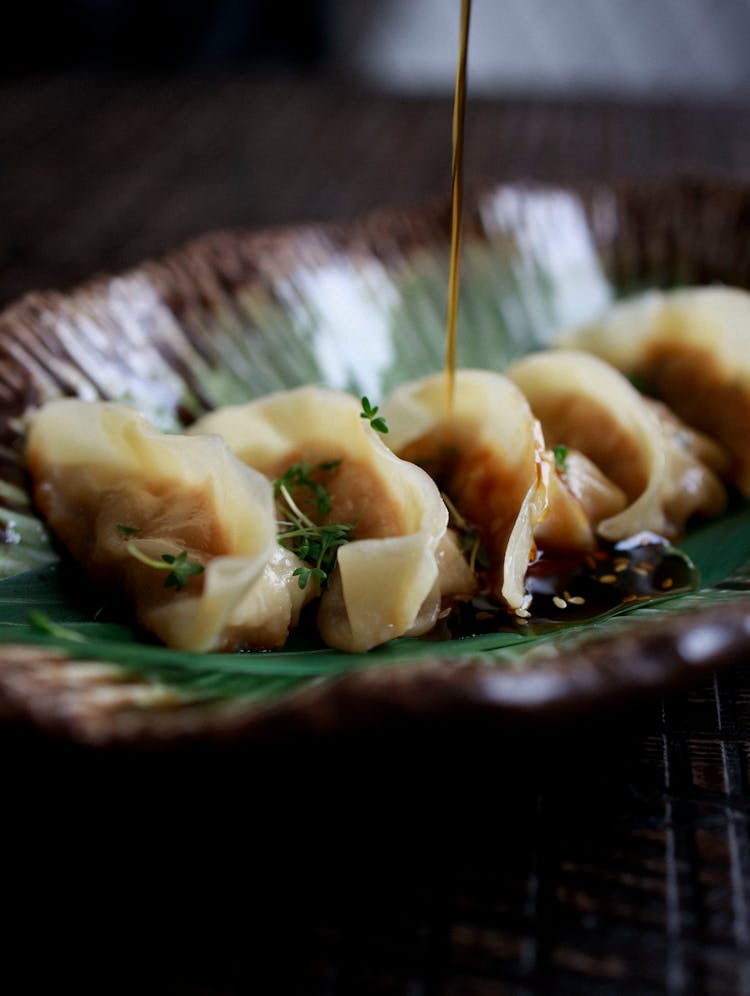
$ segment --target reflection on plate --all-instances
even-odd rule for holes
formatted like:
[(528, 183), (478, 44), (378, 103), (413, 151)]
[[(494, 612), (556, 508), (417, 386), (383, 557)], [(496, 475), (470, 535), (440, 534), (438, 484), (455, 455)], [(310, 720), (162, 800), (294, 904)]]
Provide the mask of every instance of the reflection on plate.
[[(346, 655), (302, 646), (274, 654), (210, 656), (180, 654), (137, 641), (127, 628), (96, 618), (79, 583), (61, 565), (28, 505), (20, 457), (24, 413), (58, 393), (132, 401), (164, 428), (175, 428), (208, 409), (303, 383), (323, 383), (377, 399), (404, 380), (441, 368), (447, 283), (448, 213), (444, 206), (409, 212), (381, 213), (344, 226), (208, 235), (164, 259), (116, 277), (99, 279), (70, 294), (31, 294), (0, 316), (0, 403), (4, 412), (0, 499), (4, 505), (0, 589), (0, 701), (11, 711), (82, 740), (101, 742), (221, 737), (252, 738), (286, 729), (327, 730), (367, 726), (394, 715), (437, 717), (488, 712), (504, 722), (544, 722), (669, 686), (750, 652), (750, 515), (745, 506), (690, 535), (684, 545), (703, 575), (700, 589), (586, 623), (528, 637), (517, 633), (491, 634), (447, 642), (398, 640), (366, 655)], [(525, 186), (497, 186), (473, 197), (464, 246), (458, 364), (501, 370), (511, 359), (551, 342), (557, 329), (594, 316), (623, 290), (714, 280), (747, 286), (750, 263), (745, 248), (750, 190), (696, 182), (647, 187), (577, 191)], [(53, 621), (52, 633), (42, 634), (27, 622), (31, 606)]]

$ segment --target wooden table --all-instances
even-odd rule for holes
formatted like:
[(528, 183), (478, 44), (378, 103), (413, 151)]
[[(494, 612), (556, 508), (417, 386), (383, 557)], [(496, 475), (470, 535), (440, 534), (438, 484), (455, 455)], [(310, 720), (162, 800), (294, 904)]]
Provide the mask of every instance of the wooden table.
[[(563, 766), (544, 763), (564, 746), (553, 737), (509, 763), (504, 744), (465, 730), (460, 748), (436, 735), (416, 745), (402, 729), (385, 755), (374, 756), (361, 744), (348, 745), (359, 768), (353, 784), (331, 746), (304, 761), (289, 754), (248, 759), (248, 780), (238, 791), (257, 808), (258, 835), (232, 858), (237, 876), (214, 884), (215, 905), (174, 928), (162, 916), (153, 876), (142, 884), (122, 842), (108, 855), (100, 826), (91, 827), (92, 851), (104, 865), (102, 894), (141, 900), (120, 951), (102, 922), (97, 932), (55, 949), (58, 972), (83, 984), (92, 936), (107, 949), (105, 991), (207, 994), (278, 993), (437, 996), (572, 993), (740, 993), (750, 991), (750, 840), (749, 831), (750, 665), (723, 674), (692, 693), (657, 701), (609, 729), (587, 726)], [(0, 84), (0, 302), (37, 287), (67, 287), (97, 271), (118, 270), (209, 229), (340, 218), (383, 205), (410, 204), (449, 190), (450, 102), (379, 95), (323, 81), (225, 77), (156, 80), (61, 77)], [(466, 151), (469, 182), (525, 177), (560, 181), (646, 177), (705, 172), (750, 180), (749, 108), (512, 100), (470, 102)], [(83, 785), (66, 780), (78, 767), (103, 785), (128, 786), (137, 800), (137, 764), (41, 743), (25, 730), (2, 736), (11, 786), (58, 783), (47, 801), (33, 811), (50, 817), (27, 875), (35, 890), (27, 925), (41, 938), (40, 920), (55, 935), (76, 889), (76, 871), (56, 847)], [(196, 867), (173, 867), (160, 829), (122, 809), (130, 833), (154, 834), (154, 852), (165, 849), (163, 883), (188, 904)], [(32, 981), (39, 965), (23, 962)], [(77, 835), (77, 861), (87, 851)]]
[[(378, 95), (320, 81), (301, 82), (231, 77), (117, 81), (111, 79), (62, 77), (3, 84), (0, 94), (0, 255), (0, 301), (5, 302), (31, 288), (68, 286), (97, 270), (119, 268), (174, 247), (193, 235), (224, 226), (258, 226), (340, 218), (385, 205), (411, 204), (449, 191), (451, 102)], [(467, 183), (518, 178), (571, 181), (706, 172), (744, 178), (750, 174), (750, 109), (637, 104), (528, 102), (516, 99), (505, 102), (480, 100), (469, 101), (466, 158)]]

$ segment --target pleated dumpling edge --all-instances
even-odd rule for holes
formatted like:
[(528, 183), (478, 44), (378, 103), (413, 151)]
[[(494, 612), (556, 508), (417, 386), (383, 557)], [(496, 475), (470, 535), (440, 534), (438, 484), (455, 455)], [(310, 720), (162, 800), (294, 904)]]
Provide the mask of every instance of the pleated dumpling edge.
[[(421, 634), (433, 626), (440, 610), (442, 595), (440, 555), (449, 515), (433, 482), (421, 469), (393, 455), (366, 419), (361, 418), (359, 402), (349, 394), (309, 385), (212, 412), (197, 422), (190, 432), (219, 434), (240, 459), (275, 481), (288, 480), (288, 495), (301, 513), (323, 529), (337, 525), (351, 529), (350, 539), (339, 546), (336, 564), (322, 591), (317, 619), (318, 628), (325, 642), (340, 650), (362, 652), (396, 637)], [(322, 487), (331, 503), (323, 510), (315, 505)], [(282, 522), (279, 537), (285, 543), (285, 528)]]
[(59, 540), (93, 580), (113, 586), (133, 605), (138, 622), (172, 647), (199, 652), (226, 648), (229, 620), (242, 645), (250, 634), (255, 620), (238, 620), (235, 613), (244, 596), (261, 577), (276, 545), (272, 490), (264, 477), (238, 462), (221, 440), (160, 433), (141, 413), (123, 404), (62, 399), (49, 402), (30, 418), (26, 453), (36, 504)]

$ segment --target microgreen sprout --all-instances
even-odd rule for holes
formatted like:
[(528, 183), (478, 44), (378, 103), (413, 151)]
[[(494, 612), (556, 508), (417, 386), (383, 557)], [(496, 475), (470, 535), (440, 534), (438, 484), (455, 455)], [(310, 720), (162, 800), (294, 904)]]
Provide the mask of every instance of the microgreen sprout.
[(140, 528), (135, 526), (123, 524), (118, 524), (116, 528), (123, 536), (129, 537), (136, 534), (140, 532)]
[[(294, 571), (293, 575), (298, 578), (299, 588), (304, 589), (313, 579), (325, 587), (336, 563), (338, 548), (353, 539), (354, 524), (334, 524), (318, 525), (300, 509), (292, 497), (286, 484), (281, 483), (286, 475), (274, 482), (278, 495), (277, 506), (282, 517), (278, 524), (278, 541), (307, 563)], [(330, 510), (330, 496), (327, 504)]]
[(179, 555), (163, 554), (160, 561), (143, 553), (134, 543), (129, 542), (126, 547), (128, 553), (142, 563), (155, 569), (169, 571), (164, 583), (164, 587), (174, 587), (179, 591), (186, 586), (190, 577), (201, 574), (204, 570), (204, 566), (196, 561), (188, 560), (187, 551), (182, 551)]
[(278, 500), (283, 487), (289, 492), (293, 489), (302, 489), (310, 492), (309, 498), (315, 505), (320, 516), (325, 517), (331, 510), (331, 495), (325, 485), (314, 479), (313, 474), (317, 471), (328, 473), (340, 465), (340, 460), (333, 460), (317, 464), (314, 468), (307, 461), (301, 461), (290, 466), (283, 475), (274, 481), (274, 492)]
[(338, 547), (352, 540), (353, 524), (317, 524), (299, 506), (292, 495), (292, 489), (296, 489), (298, 498), (301, 489), (310, 504), (314, 505), (319, 517), (323, 518), (331, 512), (332, 498), (327, 487), (313, 476), (317, 472), (329, 473), (339, 465), (339, 459), (318, 464), (314, 467), (304, 461), (292, 465), (273, 483), (280, 520), (278, 524), (278, 539), (281, 544), (296, 554), (305, 564), (294, 571), (301, 589), (305, 589), (311, 581), (318, 582), (322, 587), (326, 585), (336, 563)]
[(442, 497), (449, 513), (449, 523), (459, 534), (459, 543), (461, 551), (465, 556), (472, 571), (489, 568), (490, 562), (488, 553), (481, 543), (481, 536), (479, 528), (470, 524), (461, 514), (451, 500), (445, 493), (441, 492)]
[(554, 458), (556, 469), (563, 473), (567, 471), (568, 447), (562, 444), (554, 446), (553, 451)]
[(379, 410), (379, 406), (372, 406), (368, 398), (364, 395), (361, 399), (362, 410), (360, 413), (360, 418), (367, 419), (370, 423), (373, 429), (382, 434), (386, 434), (389, 430), (386, 420), (381, 416), (376, 417)]

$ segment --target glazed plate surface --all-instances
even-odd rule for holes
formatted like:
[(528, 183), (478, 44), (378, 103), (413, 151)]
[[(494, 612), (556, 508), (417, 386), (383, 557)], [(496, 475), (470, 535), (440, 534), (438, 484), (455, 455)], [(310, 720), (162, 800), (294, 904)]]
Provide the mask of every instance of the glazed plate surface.
[[(294, 641), (281, 653), (192, 656), (158, 647), (104, 613), (71, 567), (61, 562), (29, 503), (22, 456), (25, 415), (58, 394), (121, 400), (137, 405), (162, 428), (177, 429), (208, 409), (306, 383), (321, 383), (379, 400), (400, 382), (442, 368), (447, 283), (449, 211), (437, 203), (407, 213), (383, 211), (346, 225), (207, 235), (166, 257), (117, 276), (101, 277), (67, 294), (31, 293), (0, 316), (0, 405), (2, 409), (0, 595), (0, 699), (4, 713), (80, 741), (103, 744), (255, 739), (286, 731), (314, 733), (375, 727), (396, 716), (416, 721), (480, 714), (507, 724), (543, 724), (619, 704), (693, 680), (710, 669), (746, 659), (750, 651), (750, 512), (738, 502), (723, 519), (692, 531), (682, 545), (701, 573), (698, 589), (559, 628), (486, 634), (461, 640), (399, 640), (364, 655), (345, 655)], [(463, 254), (458, 365), (502, 370), (511, 359), (554, 342), (558, 330), (596, 315), (614, 298), (637, 289), (716, 281), (750, 286), (750, 189), (700, 180), (646, 186), (581, 190), (508, 184), (470, 196)], [(40, 632), (29, 611), (52, 623)]]

